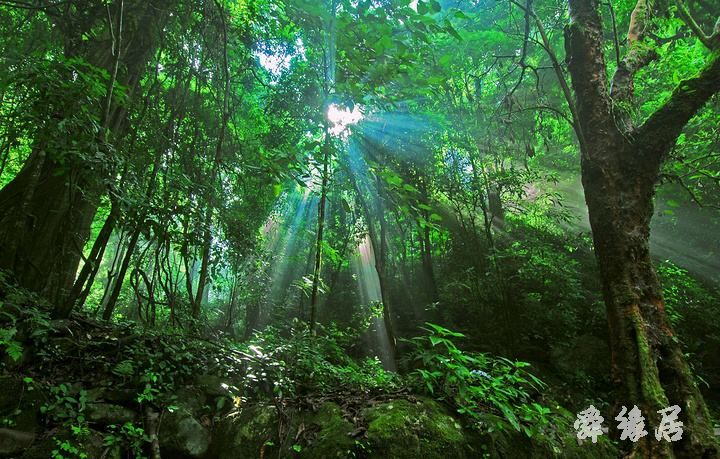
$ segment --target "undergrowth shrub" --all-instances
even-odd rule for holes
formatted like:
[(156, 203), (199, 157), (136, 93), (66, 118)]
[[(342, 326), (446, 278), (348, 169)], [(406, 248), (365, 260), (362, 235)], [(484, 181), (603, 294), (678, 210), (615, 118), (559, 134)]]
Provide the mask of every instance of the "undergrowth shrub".
[(688, 356), (688, 362), (699, 380), (701, 389), (706, 390), (706, 396), (716, 409), (720, 409), (720, 400), (715, 389), (720, 383), (720, 322), (708, 318), (720, 316), (720, 291), (704, 285), (695, 278), (686, 270), (666, 260), (656, 268), (662, 284), (666, 310), (676, 334), (682, 342), (684, 351)]
[(327, 393), (339, 391), (370, 391), (391, 390), (399, 384), (399, 379), (396, 374), (385, 371), (380, 361), (376, 357), (357, 361), (348, 356), (346, 346), (357, 338), (357, 333), (349, 330), (341, 330), (334, 326), (325, 327), (319, 326), (316, 334), (311, 333), (304, 323), (297, 321), (291, 327), (284, 329), (269, 327), (253, 336), (241, 351), (247, 369), (244, 393), (251, 397), (287, 397), (298, 396), (308, 392), (319, 393)]
[(420, 366), (409, 374), (410, 382), (418, 389), (455, 407), (459, 413), (469, 418), (476, 427), (480, 427), (485, 421), (484, 413), (491, 412), (499, 414), (515, 429), (531, 437), (549, 423), (550, 410), (535, 401), (545, 388), (545, 384), (526, 370), (528, 363), (510, 360), (481, 353), (467, 353), (457, 347), (453, 340), (464, 338), (463, 334), (454, 332), (435, 324), (427, 323), (425, 328), (426, 334), (408, 340), (412, 347), (410, 359)]
[(33, 342), (40, 345), (46, 342), (48, 333), (53, 329), (50, 320), (50, 315), (44, 302), (36, 295), (15, 285), (10, 279), (6, 272), (0, 270), (0, 348), (5, 352), (2, 365), (19, 363), (26, 349), (27, 344)]

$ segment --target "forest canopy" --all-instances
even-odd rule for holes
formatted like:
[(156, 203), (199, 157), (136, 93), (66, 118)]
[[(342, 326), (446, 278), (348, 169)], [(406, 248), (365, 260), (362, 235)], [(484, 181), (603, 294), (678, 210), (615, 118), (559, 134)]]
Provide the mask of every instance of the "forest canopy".
[(720, 458), (720, 69), (720, 6), (701, 0), (0, 0), (0, 388), (0, 457), (379, 457), (587, 457)]

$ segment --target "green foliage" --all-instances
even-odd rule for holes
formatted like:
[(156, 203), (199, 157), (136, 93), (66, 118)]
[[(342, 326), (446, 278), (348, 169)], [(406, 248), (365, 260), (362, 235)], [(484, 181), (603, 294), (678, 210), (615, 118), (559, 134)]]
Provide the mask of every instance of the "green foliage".
[(88, 459), (89, 456), (83, 450), (82, 446), (77, 444), (72, 441), (67, 439), (63, 440), (54, 438), (57, 448), (51, 451), (51, 459)]
[[(127, 331), (132, 338), (113, 362), (104, 362), (101, 369), (116, 380), (112, 384), (131, 388), (137, 392), (135, 399), (138, 403), (164, 406), (171, 405), (174, 400), (174, 393), (178, 387), (192, 382), (195, 376), (204, 374), (212, 368), (224, 373), (232, 371), (229, 366), (233, 361), (223, 356), (213, 357), (218, 351), (201, 341), (194, 341), (181, 335), (159, 331), (144, 331), (132, 327)], [(109, 341), (115, 342), (116, 338)]]
[[(67, 172), (72, 165), (80, 163), (101, 170), (111, 167), (113, 159), (108, 155), (108, 146), (99, 141), (102, 130), (99, 105), (106, 93), (110, 75), (106, 70), (96, 67), (80, 57), (64, 58), (57, 55), (54, 60), (42, 59), (28, 59), (14, 77), (11, 87), (15, 90), (25, 92), (24, 102), (26, 106), (21, 126), (26, 127), (27, 131), (15, 131), (23, 134), (44, 146), (49, 156), (57, 165), (56, 175), (61, 175)], [(124, 88), (117, 86), (114, 93), (120, 100), (125, 96)]]
[(707, 318), (720, 316), (720, 293), (717, 289), (707, 287), (691, 276), (687, 270), (681, 268), (669, 261), (665, 261), (657, 267), (658, 274), (662, 282), (665, 301), (665, 308), (672, 323), (673, 327), (683, 344), (684, 351), (690, 356), (689, 361), (695, 373), (699, 378), (703, 386), (710, 384), (716, 384), (718, 378), (716, 369), (717, 361), (717, 349), (720, 349), (720, 324), (716, 321)]
[(0, 329), (0, 346), (4, 346), (6, 354), (14, 361), (18, 361), (22, 356), (23, 352), (23, 348), (22, 344), (15, 339), (17, 332), (17, 328), (11, 327), (13, 328), (6, 328)]
[(453, 342), (465, 336), (460, 333), (454, 332), (435, 324), (427, 323), (424, 329), (427, 334), (407, 340), (413, 345), (411, 359), (422, 366), (411, 373), (417, 385), (426, 390), (429, 394), (442, 399), (456, 407), (458, 412), (472, 420), (477, 427), (481, 426), (484, 412), (491, 410), (500, 414), (516, 429), (531, 437), (548, 423), (550, 410), (533, 401), (545, 388), (545, 384), (526, 370), (528, 363), (483, 354), (462, 352)]
[(151, 372), (147, 372), (142, 375), (141, 382), (145, 384), (142, 390), (143, 391), (138, 394), (137, 399), (138, 403), (142, 403), (146, 402), (153, 403), (161, 391), (156, 386), (159, 380), (159, 376)]
[(121, 426), (113, 425), (108, 426), (110, 432), (103, 438), (103, 445), (110, 448), (117, 447), (121, 447), (132, 454), (133, 459), (146, 459), (144, 451), (150, 439), (146, 433), (143, 427), (127, 422)]
[(36, 295), (16, 286), (8, 280), (6, 273), (0, 270), (0, 293), (5, 295), (0, 297), (0, 336), (0, 347), (4, 348), (5, 352), (12, 362), (17, 362), (22, 358), (27, 341), (31, 340), (40, 343), (44, 343), (51, 328), (48, 312), (38, 306), (41, 302)]
[(399, 382), (397, 375), (384, 370), (381, 363), (375, 358), (370, 358), (357, 362), (348, 356), (340, 343), (347, 342), (350, 336), (356, 337), (356, 333), (343, 331), (333, 327), (323, 329), (315, 335), (309, 331), (304, 324), (296, 322), (293, 326), (283, 330), (270, 327), (261, 332), (255, 334), (245, 348), (242, 359), (245, 363), (247, 372), (243, 392), (249, 396), (286, 398), (300, 395), (309, 391), (321, 393), (330, 393), (341, 390), (369, 391), (383, 391), (392, 390)]
[[(557, 236), (525, 225), (521, 221), (514, 223), (510, 230), (516, 239), (498, 250), (498, 262), (503, 268), (506, 284), (512, 286), (511, 298), (516, 305), (517, 314), (525, 319), (523, 324), (513, 324), (513, 333), (526, 337), (531, 341), (539, 339), (545, 342), (561, 343), (570, 341), (580, 330), (582, 319), (588, 324), (588, 316), (603, 322), (602, 310), (590, 308), (578, 310), (578, 304), (600, 300), (600, 295), (594, 290), (595, 284), (587, 281), (594, 273), (591, 254), (591, 244), (583, 238), (570, 235)], [(544, 217), (548, 222), (552, 222), (551, 217)]]
[(87, 391), (74, 385), (62, 383), (56, 386), (51, 386), (49, 390), (50, 396), (48, 402), (41, 406), (41, 412), (53, 419), (60, 422), (69, 421), (80, 426), (85, 424), (85, 418), (84, 414), (87, 401)]
[(69, 437), (62, 438), (54, 437), (53, 439), (57, 447), (51, 454), (52, 459), (68, 459), (75, 458), (82, 459), (89, 458), (83, 447), (84, 441), (88, 438), (90, 431), (85, 416), (85, 412), (87, 401), (87, 392), (78, 385), (64, 384), (49, 387), (48, 401), (40, 407), (40, 411), (49, 419), (67, 429)]
[(665, 306), (671, 321), (674, 327), (680, 326), (685, 316), (694, 316), (708, 312), (706, 307), (712, 308), (713, 300), (713, 294), (706, 289), (694, 278), (689, 275), (688, 271), (679, 267), (668, 260), (659, 265), (657, 269), (659, 275), (663, 282), (663, 291), (665, 302)]
[[(89, 373), (103, 390), (124, 390), (137, 405), (173, 406), (176, 392), (206, 373), (223, 376), (225, 395), (207, 403), (222, 412), (231, 398), (281, 400), (313, 393), (393, 391), (408, 382), (384, 369), (377, 358), (359, 358), (371, 323), (381, 321), (399, 336), (411, 336), (419, 323), (436, 321), (460, 328), (483, 350), (534, 362), (573, 387), (568, 400), (589, 386), (606, 384), (605, 375), (568, 371), (553, 358), (586, 333), (591, 339), (607, 332), (590, 240), (572, 216), (586, 217), (580, 180), (558, 181), (558, 172), (577, 174), (579, 155), (571, 99), (563, 90), (562, 29), (569, 16), (563, 2), (535, 3), (532, 14), (516, 3), (389, 0), (322, 2), (310, 0), (176, 1), (158, 9), (151, 1), (126, 6), (124, 39), (116, 33), (117, 2), (81, 2), (64, 11), (64, 1), (29, 10), (19, 2), (0, 2), (0, 238), (3, 264), (36, 263), (34, 238), (10, 234), (17, 223), (42, 230), (48, 221), (62, 221), (45, 245), (47, 254), (83, 252), (83, 267), (99, 267), (82, 312), (98, 315), (117, 280), (120, 292), (111, 325), (50, 320), (49, 311), (65, 305), (44, 306), (36, 296), (15, 287), (0, 272), (0, 340), (4, 369), (33, 366), (28, 386), (49, 395), (43, 410), (49, 422), (68, 425), (77, 439), (58, 441), (55, 457), (82, 456), (76, 440), (85, 434), (86, 385), (57, 383), (83, 380)], [(531, 437), (547, 430), (552, 413), (540, 399), (548, 390), (521, 362), (460, 350), (455, 342), (465, 336), (429, 322), (425, 335), (410, 339), (413, 387), (447, 401), (479, 427), (490, 412)], [(671, 7), (649, 25), (645, 40), (631, 47), (657, 50), (658, 57), (633, 75), (634, 100), (614, 104), (637, 125), (666, 103), (676, 86), (697, 73), (710, 54)], [(659, 201), (663, 216), (682, 221), (685, 191), (701, 203), (720, 203), (720, 136), (717, 96), (690, 121), (663, 165), (659, 180), (678, 186)], [(669, 317), (699, 373), (717, 374), (719, 293), (667, 262), (659, 267)], [(326, 138), (327, 105), (360, 106), (365, 116), (348, 138)], [(138, 425), (114, 426), (105, 441), (140, 454), (148, 439)], [(314, 287), (313, 273), (319, 277), (319, 323), (339, 322), (310, 331), (300, 322)], [(53, 195), (41, 187), (57, 180), (76, 201), (64, 206), (26, 208)], [(370, 316), (360, 307), (358, 283), (376, 282), (387, 305), (367, 300)], [(328, 168), (326, 222), (316, 221), (319, 175)], [(101, 259), (87, 259), (106, 220), (114, 225)], [(613, 2), (619, 30), (625, 30), (635, 2)], [(368, 236), (374, 246), (362, 254), (372, 280), (363, 278), (356, 265), (356, 248)], [(315, 230), (324, 224), (320, 271), (312, 273)], [(72, 285), (54, 285), (65, 273), (56, 273), (41, 290), (68, 291)], [(607, 41), (607, 75), (616, 70), (612, 41)], [(710, 31), (715, 18), (695, 10), (702, 27)], [(19, 242), (21, 251), (5, 256), (7, 242)], [(241, 345), (234, 338), (261, 329)], [(36, 165), (41, 178), (19, 171)], [(302, 455), (305, 442), (290, 447)]]

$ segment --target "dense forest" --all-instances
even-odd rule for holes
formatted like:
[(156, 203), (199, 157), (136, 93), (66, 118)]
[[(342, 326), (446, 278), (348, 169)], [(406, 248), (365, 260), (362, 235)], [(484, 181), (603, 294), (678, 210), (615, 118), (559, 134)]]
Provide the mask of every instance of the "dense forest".
[(21, 458), (619, 458), (720, 458), (720, 48), (720, 4), (707, 0), (0, 0), (0, 457)]

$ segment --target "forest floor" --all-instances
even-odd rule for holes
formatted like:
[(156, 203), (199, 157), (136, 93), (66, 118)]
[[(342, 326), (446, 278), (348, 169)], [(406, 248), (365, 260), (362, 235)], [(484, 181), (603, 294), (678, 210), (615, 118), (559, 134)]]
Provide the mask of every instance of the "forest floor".
[(0, 411), (4, 423), (0, 429), (0, 457), (43, 458), (139, 458), (366, 457), (370, 458), (403, 457), (565, 457), (564, 451), (573, 450), (576, 457), (616, 457), (611, 443), (579, 446), (569, 428), (570, 413), (556, 407), (563, 426), (546, 426), (532, 437), (513, 429), (498, 411), (487, 405), (472, 424), (446, 401), (434, 399), (396, 375), (384, 372), (379, 365), (367, 368), (355, 363), (337, 347), (325, 348), (328, 342), (272, 336), (243, 346), (224, 337), (176, 332), (157, 332), (128, 324), (108, 325), (77, 314), (68, 320), (50, 320), (42, 309), (27, 304), (10, 306), (3, 304), (3, 321), (11, 317), (13, 334), (5, 339), (4, 371), (0, 376)]

